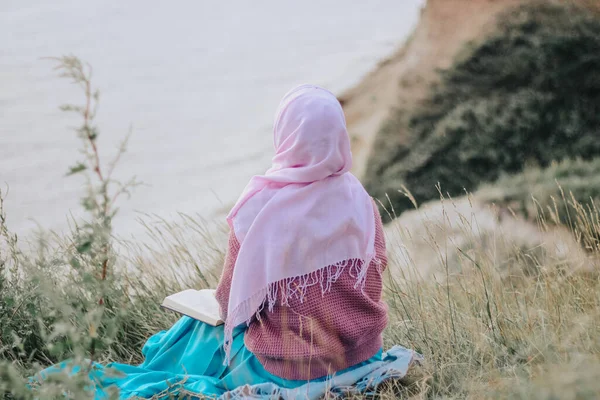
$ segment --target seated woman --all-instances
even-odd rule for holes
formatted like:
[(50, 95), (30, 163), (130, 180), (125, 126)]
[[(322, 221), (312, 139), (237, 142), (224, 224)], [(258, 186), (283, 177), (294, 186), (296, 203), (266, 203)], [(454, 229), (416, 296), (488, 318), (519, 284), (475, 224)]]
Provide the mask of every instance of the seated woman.
[[(98, 387), (117, 386), (123, 399), (131, 396), (150, 397), (166, 390), (199, 395), (220, 396), (243, 387), (286, 390), (302, 387), (309, 381), (314, 385), (322, 383), (323, 392), (331, 375), (347, 377), (345, 384), (354, 384), (377, 368), (384, 368), (388, 359), (382, 361), (382, 334), (387, 322), (387, 308), (382, 299), (382, 272), (387, 265), (386, 252), (381, 219), (377, 208), (358, 180), (350, 172), (352, 159), (343, 111), (335, 96), (328, 91), (312, 85), (302, 85), (289, 92), (281, 101), (274, 125), (275, 154), (272, 167), (264, 175), (253, 177), (227, 218), (231, 230), (225, 264), (216, 295), (225, 324), (216, 328), (184, 316), (169, 330), (154, 335), (143, 348), (145, 362), (137, 367), (111, 363), (111, 368), (122, 373), (120, 377), (96, 379)], [(413, 359), (411, 351), (405, 366)]]
[(349, 172), (352, 162), (349, 139), (341, 106), (333, 94), (321, 88), (305, 85), (290, 91), (281, 102), (274, 126), (274, 144), (276, 152), (271, 169), (264, 175), (252, 179), (228, 217), (231, 230), (225, 267), (216, 293), (226, 325), (226, 342), (233, 326), (245, 323), (248, 327), (244, 334), (244, 345), (269, 373), (288, 380), (311, 380), (337, 372), (378, 356), (382, 346), (382, 334), (387, 322), (387, 307), (381, 300), (382, 284), (381, 273), (387, 263), (381, 219), (377, 208), (358, 180)]

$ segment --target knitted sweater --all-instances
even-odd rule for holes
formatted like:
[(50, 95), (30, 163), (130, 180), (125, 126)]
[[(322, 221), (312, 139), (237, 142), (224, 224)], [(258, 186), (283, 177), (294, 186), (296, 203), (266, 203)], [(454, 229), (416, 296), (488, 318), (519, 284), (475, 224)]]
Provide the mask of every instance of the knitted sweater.
[[(288, 306), (276, 304), (271, 312), (265, 308), (251, 321), (244, 338), (246, 347), (255, 355), (267, 371), (284, 379), (297, 380), (312, 380), (342, 370), (371, 358), (382, 346), (382, 333), (387, 323), (387, 306), (382, 300), (382, 273), (387, 264), (385, 241), (379, 212), (374, 204), (376, 227), (375, 245), (376, 257), (369, 267), (363, 291), (355, 287), (357, 279), (350, 273), (349, 260), (344, 271), (328, 292), (322, 294), (321, 285), (310, 285), (302, 302), (298, 299), (290, 299)], [(221, 308), (222, 317), (226, 319), (229, 296), (234, 267), (240, 244), (232, 231), (229, 237), (229, 246), (221, 279), (216, 291), (216, 296)]]

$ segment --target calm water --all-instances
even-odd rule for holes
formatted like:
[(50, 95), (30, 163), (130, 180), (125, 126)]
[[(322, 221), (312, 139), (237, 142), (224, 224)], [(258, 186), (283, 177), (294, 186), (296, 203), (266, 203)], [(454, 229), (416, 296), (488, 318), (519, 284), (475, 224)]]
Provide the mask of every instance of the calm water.
[(154, 213), (169, 218), (179, 211), (209, 216), (234, 201), (251, 175), (265, 171), (271, 158), (271, 121), (280, 97), (294, 84), (309, 82), (321, 84), (337, 93), (352, 85), (403, 42), (413, 28), (423, 0), (381, 0), (354, 2), (324, 0), (284, 1), (178, 1), (164, 2), (100, 0), (1, 0), (0, 5), (0, 137), (0, 183), (11, 186), (7, 205), (10, 227), (23, 235), (39, 224), (46, 228), (65, 229), (68, 215), (79, 213), (80, 179), (63, 177), (69, 166), (78, 158), (78, 142), (70, 128), (79, 121), (57, 110), (60, 103), (81, 101), (81, 94), (66, 81), (57, 78), (51, 63), (41, 57), (74, 54), (94, 65), (94, 82), (101, 90), (101, 103), (98, 118), (101, 152), (108, 157), (132, 125), (133, 129), (129, 149), (120, 166), (120, 177), (135, 175), (148, 185), (135, 190), (131, 200), (123, 202), (115, 228), (121, 236), (138, 233), (137, 212)]

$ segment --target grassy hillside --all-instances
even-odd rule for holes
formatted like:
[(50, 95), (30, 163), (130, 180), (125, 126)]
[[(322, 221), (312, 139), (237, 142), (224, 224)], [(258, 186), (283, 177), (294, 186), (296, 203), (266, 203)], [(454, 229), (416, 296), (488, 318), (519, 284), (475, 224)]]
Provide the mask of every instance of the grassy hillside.
[[(505, 175), (493, 184), (486, 184), (477, 192), (476, 197), (486, 202), (509, 208), (513, 211), (530, 219), (536, 219), (542, 214), (547, 220), (555, 223), (572, 224), (572, 219), (582, 212), (597, 214), (596, 207), (600, 205), (600, 159), (597, 158), (589, 161), (579, 160), (566, 160), (553, 164), (546, 168), (526, 168), (523, 172), (513, 175)], [(581, 205), (585, 205), (583, 210), (578, 209)]]
[[(514, 249), (507, 259), (500, 259), (484, 240), (473, 235), (452, 262), (459, 265), (448, 266), (447, 252), (458, 243), (431, 240), (429, 251), (435, 253), (442, 269), (451, 270), (441, 279), (415, 280), (425, 266), (392, 261), (386, 274), (385, 299), (389, 306), (390, 323), (384, 334), (385, 347), (400, 344), (417, 350), (425, 356), (425, 364), (413, 369), (408, 379), (382, 388), (381, 399), (475, 399), (500, 398), (523, 399), (593, 399), (600, 390), (600, 284), (597, 273), (571, 273), (580, 265), (600, 256), (598, 247), (590, 249), (589, 255), (572, 255), (555, 265), (550, 257), (531, 259), (531, 249)], [(141, 346), (149, 336), (170, 326), (176, 316), (163, 312), (158, 306), (164, 295), (184, 287), (214, 285), (214, 274), (207, 276), (193, 269), (193, 265), (207, 265), (219, 270), (226, 243), (201, 228), (201, 223), (186, 217), (177, 222), (148, 221), (149, 232), (155, 240), (142, 249), (154, 252), (151, 257), (133, 243), (112, 243), (122, 249), (114, 254), (116, 260), (107, 279), (101, 281), (99, 260), (73, 246), (76, 233), (61, 240), (43, 240), (26, 246), (10, 233), (8, 215), (0, 211), (0, 394), (6, 399), (58, 399), (66, 392), (72, 400), (94, 398), (84, 389), (89, 383), (85, 374), (63, 375), (29, 389), (25, 385), (29, 375), (67, 357), (85, 369), (91, 359), (105, 363), (111, 361), (134, 363), (141, 361)], [(578, 231), (587, 237), (598, 237), (600, 227), (588, 213), (575, 218)], [(389, 238), (388, 249), (391, 255), (405, 251), (403, 245)], [(475, 222), (467, 209), (461, 231), (470, 232)], [(423, 230), (445, 229), (434, 222), (423, 222)], [(536, 253), (552, 253), (553, 249), (544, 244), (535, 247)], [(494, 234), (496, 240), (512, 242), (499, 231)], [(499, 265), (509, 265), (512, 272), (509, 277)], [(536, 275), (528, 274), (534, 262)], [(107, 300), (101, 306), (99, 297)]]
[(600, 122), (600, 19), (597, 14), (575, 7), (537, 3), (521, 7), (501, 17), (497, 31), (483, 40), (467, 47), (451, 68), (441, 72), (441, 83), (431, 89), (430, 96), (409, 116), (410, 124), (409, 138), (399, 136), (399, 120), (407, 117), (402, 109), (383, 126), (377, 137), (365, 178), (367, 188), (374, 196), (384, 200), (387, 192), (397, 213), (413, 207), (410, 200), (397, 190), (405, 185), (418, 203), (440, 197), (435, 184), (440, 183), (443, 192), (455, 196), (478, 187), (482, 183), (494, 181), (502, 175), (519, 172), (528, 164), (547, 166), (553, 161), (571, 157), (590, 159), (600, 154), (599, 126)]

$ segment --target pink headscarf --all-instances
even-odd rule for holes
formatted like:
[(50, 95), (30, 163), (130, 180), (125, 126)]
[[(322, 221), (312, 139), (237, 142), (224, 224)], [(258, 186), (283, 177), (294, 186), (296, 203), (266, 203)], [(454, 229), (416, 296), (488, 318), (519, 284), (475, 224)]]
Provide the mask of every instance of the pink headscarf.
[(344, 114), (339, 102), (331, 92), (313, 85), (302, 85), (288, 92), (280, 103), (274, 125), (274, 145), (276, 152), (272, 166), (265, 175), (252, 177), (227, 219), (241, 245), (234, 269), (225, 326), (225, 347), (228, 360), (233, 328), (241, 323), (247, 323), (267, 305), (270, 312), (278, 300), (285, 306), (292, 297), (302, 301), (308, 286), (319, 284), (324, 295), (347, 267), (349, 273), (357, 279), (356, 288), (362, 287), (368, 267), (374, 256), (375, 225), (372, 200), (358, 180), (350, 172), (352, 158)]

